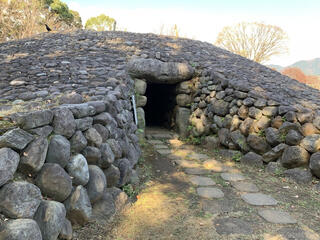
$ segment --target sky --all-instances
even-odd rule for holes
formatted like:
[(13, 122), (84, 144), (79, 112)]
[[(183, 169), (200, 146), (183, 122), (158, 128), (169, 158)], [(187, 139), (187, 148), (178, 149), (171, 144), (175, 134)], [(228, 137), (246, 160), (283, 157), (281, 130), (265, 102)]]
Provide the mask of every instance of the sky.
[(125, 29), (130, 32), (153, 33), (159, 33), (161, 26), (163, 25), (168, 28), (176, 24), (180, 30), (181, 34), (186, 37), (211, 43), (214, 43), (218, 34), (224, 27), (236, 24), (240, 22), (261, 22), (281, 27), (288, 35), (289, 39), (288, 43), (289, 53), (281, 56), (275, 56), (265, 64), (275, 64), (287, 66), (297, 61), (304, 60), (308, 60), (320, 57), (320, 33), (319, 29), (320, 17), (320, 0), (159, 0), (155, 1), (151, 0), (82, 0), (64, 0), (70, 8), (79, 12), (84, 24), (88, 18), (97, 16), (103, 13), (117, 20), (117, 26), (121, 29)]

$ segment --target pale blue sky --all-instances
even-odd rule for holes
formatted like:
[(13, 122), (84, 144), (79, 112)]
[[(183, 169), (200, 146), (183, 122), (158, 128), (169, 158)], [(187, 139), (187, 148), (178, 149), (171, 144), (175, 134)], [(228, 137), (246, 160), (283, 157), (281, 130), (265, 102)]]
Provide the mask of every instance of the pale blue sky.
[(180, 29), (182, 34), (188, 37), (212, 43), (214, 42), (218, 33), (224, 26), (238, 23), (244, 21), (252, 22), (256, 21), (279, 26), (288, 33), (290, 39), (289, 44), (290, 54), (272, 58), (270, 63), (285, 65), (289, 65), (298, 60), (309, 59), (320, 57), (320, 33), (318, 30), (318, 25), (320, 21), (320, 0), (213, 0), (160, 0), (156, 1), (146, 0), (117, 0), (113, 1), (91, 0), (64, 0), (69, 6), (73, 10), (79, 11), (84, 23), (90, 17), (104, 13), (116, 19), (118, 27), (134, 32), (155, 32), (159, 31), (161, 25), (170, 26), (177, 24)]

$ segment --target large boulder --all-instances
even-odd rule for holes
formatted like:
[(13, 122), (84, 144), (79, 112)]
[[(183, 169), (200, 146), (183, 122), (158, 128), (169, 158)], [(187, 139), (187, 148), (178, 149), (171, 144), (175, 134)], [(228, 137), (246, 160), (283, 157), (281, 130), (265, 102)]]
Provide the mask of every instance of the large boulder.
[(292, 168), (294, 169), (289, 169), (284, 171), (284, 176), (289, 178), (300, 184), (306, 184), (311, 182), (312, 180), (312, 175), (309, 170), (298, 168)]
[(318, 152), (313, 154), (312, 154), (310, 158), (310, 161), (309, 166), (311, 170), (314, 175), (320, 178), (320, 152)]
[(264, 138), (255, 134), (249, 134), (248, 139), (247, 137), (247, 142), (250, 147), (255, 151), (260, 154), (263, 154), (270, 150), (270, 146)]
[(36, 186), (30, 183), (23, 181), (18, 181), (16, 182), (12, 182), (5, 185), (0, 189), (0, 211), (8, 217), (13, 218), (32, 218), (37, 209), (41, 202), (42, 198), (40, 189)]
[(224, 116), (228, 114), (229, 110), (229, 103), (223, 100), (218, 100), (216, 101), (212, 104), (212, 108), (214, 113), (220, 116)]
[(146, 90), (147, 86), (147, 84), (144, 80), (136, 79), (135, 80), (135, 92), (140, 95), (145, 95)]
[(13, 178), (13, 176), (17, 169), (20, 159), (19, 154), (9, 148), (1, 148), (0, 151), (0, 187)]
[(83, 186), (79, 185), (75, 189), (70, 196), (64, 203), (67, 211), (67, 217), (72, 223), (77, 224), (83, 225), (87, 223), (89, 220), (92, 214), (92, 207), (86, 190)]
[(70, 194), (72, 190), (72, 181), (70, 177), (61, 166), (57, 164), (47, 163), (46, 163), (38, 175), (36, 179), (36, 183), (37, 185), (41, 190), (41, 192), (54, 200), (61, 202), (65, 200)]
[(194, 71), (192, 67), (186, 63), (168, 62), (163, 62), (159, 60), (155, 59), (151, 59), (133, 58), (128, 62), (128, 68), (129, 74), (133, 77), (142, 79), (146, 79), (151, 82), (156, 83), (160, 83), (173, 84), (187, 80), (191, 79), (194, 73)]
[(108, 143), (104, 143), (100, 146), (101, 158), (99, 164), (99, 166), (103, 168), (107, 168), (114, 162), (115, 158), (114, 154)]
[(241, 134), (242, 133), (238, 130), (231, 132), (230, 135), (231, 139), (235, 145), (239, 148), (244, 152), (249, 152), (250, 150), (250, 148), (247, 143), (245, 136)]
[(320, 150), (320, 134), (314, 134), (306, 137), (301, 141), (300, 146), (307, 150), (308, 151), (312, 153), (314, 153)]
[(89, 165), (89, 172), (90, 176), (89, 181), (86, 187), (87, 189), (87, 191), (90, 201), (92, 204), (99, 200), (102, 197), (103, 193), (104, 192), (107, 185), (107, 182), (106, 177), (104, 173), (98, 166), (94, 165)]
[(32, 142), (31, 142), (23, 152), (22, 155), (19, 166), (19, 169), (23, 171), (24, 172), (32, 172), (32, 173), (40, 171), (45, 161), (47, 155), (48, 145), (48, 140), (44, 137), (39, 137)]
[(53, 118), (53, 114), (52, 111), (48, 110), (43, 110), (39, 111), (35, 111), (27, 113), (21, 113), (13, 114), (11, 117), (12, 120), (23, 129), (30, 129), (39, 127), (50, 124), (51, 123)]
[(259, 166), (259, 167), (263, 166), (263, 160), (261, 156), (253, 152), (249, 152), (246, 154), (240, 159), (241, 163), (244, 163), (245, 164)]
[(116, 161), (115, 160), (115, 165), (120, 171), (120, 181), (119, 179), (118, 186), (120, 187), (124, 185), (129, 182), (131, 175), (132, 170), (131, 165), (129, 160), (125, 158), (121, 159), (120, 159)]
[(73, 231), (71, 222), (67, 219), (65, 219), (63, 226), (60, 233), (59, 234), (59, 239), (64, 240), (72, 240), (73, 235)]
[(106, 177), (107, 182), (107, 186), (108, 188), (112, 187), (116, 187), (117, 186), (120, 179), (120, 171), (116, 166), (112, 165), (111, 166), (103, 171)]
[(288, 146), (288, 145), (282, 143), (273, 148), (269, 151), (264, 154), (263, 155), (263, 161), (267, 163), (274, 161), (275, 161), (279, 158), (280, 158), (283, 152)]
[(70, 161), (66, 167), (67, 170), (69, 174), (72, 178), (72, 181), (74, 185), (83, 185), (83, 186), (87, 184), (89, 180), (89, 171), (87, 162), (85, 158), (82, 154), (78, 154), (73, 156), (72, 156)]
[(71, 150), (74, 153), (78, 153), (82, 151), (87, 145), (87, 140), (81, 131), (76, 131), (75, 133), (70, 140)]
[(265, 133), (267, 142), (273, 147), (279, 144), (280, 144), (281, 140), (280, 138), (280, 134), (278, 130), (278, 129), (270, 127), (265, 129)]
[(42, 235), (39, 227), (36, 221), (35, 221), (31, 219), (17, 219), (15, 220), (10, 220), (8, 221), (4, 224), (0, 226), (0, 239), (3, 240), (43, 240)]
[(56, 163), (60, 165), (63, 168), (67, 165), (70, 159), (70, 155), (71, 149), (70, 142), (64, 137), (60, 135), (54, 135), (51, 139), (49, 145), (47, 154), (46, 159), (46, 163)]
[(84, 135), (87, 140), (89, 146), (91, 146), (100, 147), (100, 146), (103, 142), (103, 140), (101, 136), (95, 128), (90, 128), (84, 132)]
[(1, 136), (0, 137), (0, 148), (6, 147), (15, 149), (16, 150), (21, 150), (25, 148), (34, 138), (31, 134), (19, 128), (17, 128), (6, 132), (6, 133)]
[(56, 240), (58, 236), (61, 231), (64, 224), (64, 220), (66, 216), (66, 210), (63, 204), (59, 202), (53, 201), (42, 201), (37, 211), (34, 216), (34, 219), (38, 224), (41, 231), (43, 240)]
[(285, 149), (282, 155), (282, 157), (280, 161), (283, 166), (287, 168), (294, 168), (308, 164), (309, 159), (310, 155), (309, 154), (304, 148), (297, 146), (290, 146)]
[(62, 135), (68, 138), (70, 138), (74, 133), (76, 129), (76, 123), (74, 117), (72, 113), (68, 108), (64, 107), (60, 107), (54, 111), (54, 116), (52, 126), (53, 124), (55, 134)]
[(87, 159), (88, 164), (92, 164), (97, 165), (100, 163), (101, 159), (101, 153), (99, 149), (95, 147), (87, 146), (82, 152), (83, 156)]

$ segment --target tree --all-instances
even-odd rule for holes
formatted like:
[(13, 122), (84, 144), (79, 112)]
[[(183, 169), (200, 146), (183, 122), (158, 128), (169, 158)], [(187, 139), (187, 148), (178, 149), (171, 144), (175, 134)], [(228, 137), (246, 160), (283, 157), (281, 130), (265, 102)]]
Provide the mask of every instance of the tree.
[(92, 17), (88, 19), (85, 25), (85, 28), (88, 29), (99, 31), (104, 31), (109, 30), (109, 31), (113, 30), (113, 27), (116, 21), (112, 18), (103, 14), (100, 15), (96, 17)]
[(298, 81), (303, 83), (307, 83), (307, 77), (303, 72), (301, 69), (294, 67), (290, 67), (283, 69), (281, 72), (281, 74), (285, 75), (293, 79), (299, 80)]
[(260, 63), (269, 60), (271, 56), (274, 56), (288, 52), (287, 43), (288, 38), (286, 33), (279, 27), (271, 25), (267, 25), (262, 23), (250, 23), (244, 22), (233, 26), (228, 26), (223, 28), (223, 30), (219, 33), (215, 44), (220, 47), (224, 48), (232, 52), (240, 55), (247, 58)]

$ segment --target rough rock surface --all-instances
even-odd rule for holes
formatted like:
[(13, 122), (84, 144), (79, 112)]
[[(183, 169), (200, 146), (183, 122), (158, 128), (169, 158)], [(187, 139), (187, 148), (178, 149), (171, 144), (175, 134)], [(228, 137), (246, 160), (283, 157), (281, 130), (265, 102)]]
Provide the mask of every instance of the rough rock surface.
[(1, 148), (0, 151), (0, 187), (13, 178), (13, 175), (17, 169), (20, 159), (19, 154), (9, 148)]
[(59, 164), (63, 168), (68, 164), (70, 157), (71, 148), (70, 143), (64, 136), (58, 135), (54, 135), (51, 139), (49, 145), (46, 160), (47, 163), (55, 163)]
[(66, 167), (67, 170), (69, 174), (72, 178), (72, 183), (75, 185), (83, 185), (83, 186), (87, 184), (89, 180), (89, 170), (87, 162), (85, 158), (82, 154), (78, 154), (73, 156), (72, 156), (70, 161)]
[(41, 240), (43, 239), (41, 233), (40, 229), (36, 221), (35, 221), (31, 219), (17, 219), (15, 220), (11, 220), (5, 223), (4, 225), (0, 226), (0, 239), (20, 240), (24, 239)]
[(90, 178), (88, 183), (86, 187), (89, 198), (92, 204), (99, 200), (103, 195), (104, 192), (107, 185), (107, 182), (105, 174), (103, 172), (98, 166), (94, 165), (89, 165), (89, 172)]

